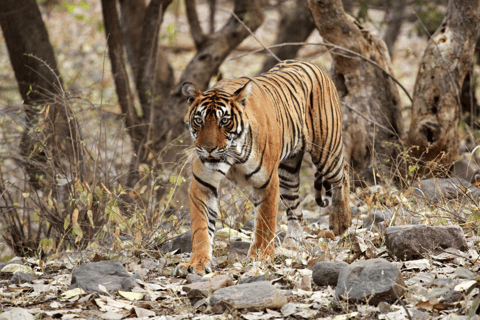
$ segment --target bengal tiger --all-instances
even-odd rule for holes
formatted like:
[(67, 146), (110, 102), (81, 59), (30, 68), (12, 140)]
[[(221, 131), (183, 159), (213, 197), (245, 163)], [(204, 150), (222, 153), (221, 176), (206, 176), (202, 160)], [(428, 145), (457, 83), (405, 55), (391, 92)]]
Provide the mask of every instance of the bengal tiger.
[(253, 186), (257, 198), (254, 202), (255, 210), (255, 226), (253, 242), (249, 251), (249, 258), (270, 257), (274, 251), (278, 204), (279, 199), (287, 206), (288, 228), (286, 238), (300, 239), (301, 231), (298, 227), (303, 215), (299, 206), (299, 173), (304, 154), (309, 152), (316, 169), (314, 186), (316, 201), (320, 207), (328, 204), (322, 197), (322, 189), (327, 190), (327, 194), (334, 190), (330, 220), (330, 226), (337, 235), (342, 233), (350, 226), (350, 212), (344, 167), (342, 135), (342, 118), (338, 95), (335, 86), (326, 73), (312, 63), (288, 60), (278, 64), (269, 71), (258, 76), (220, 81), (203, 93), (195, 84), (187, 82), (182, 85), (182, 92), (190, 104), (185, 120), (188, 125), (196, 150), (193, 162), (193, 177), (189, 191), (192, 239), (192, 255), (189, 262), (179, 265), (177, 272), (196, 272), (201, 274), (212, 271), (212, 246), (218, 212), (218, 194), (220, 181), (225, 178), (240, 184)]

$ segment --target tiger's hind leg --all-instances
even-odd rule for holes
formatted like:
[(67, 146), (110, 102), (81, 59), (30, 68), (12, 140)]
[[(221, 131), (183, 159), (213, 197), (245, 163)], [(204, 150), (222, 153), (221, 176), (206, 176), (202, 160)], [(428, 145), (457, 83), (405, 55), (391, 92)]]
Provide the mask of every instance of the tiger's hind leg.
[(300, 180), (300, 170), (303, 157), (303, 153), (300, 153), (281, 162), (279, 166), (280, 196), (280, 200), (286, 207), (288, 226), (287, 233), (283, 244), (288, 247), (298, 247), (299, 244), (303, 242), (303, 231), (301, 225), (303, 219), (303, 215), (300, 206), (299, 192)]

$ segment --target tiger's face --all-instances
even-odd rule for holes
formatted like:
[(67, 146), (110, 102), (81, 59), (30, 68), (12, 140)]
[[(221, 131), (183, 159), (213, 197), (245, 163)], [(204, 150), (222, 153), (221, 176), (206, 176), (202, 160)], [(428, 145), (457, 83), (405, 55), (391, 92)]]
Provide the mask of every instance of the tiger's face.
[(242, 115), (246, 98), (250, 92), (252, 84), (248, 83), (240, 88), (235, 93), (231, 94), (218, 90), (209, 91), (202, 93), (195, 84), (187, 82), (182, 85), (182, 92), (191, 104), (189, 111), (185, 117), (185, 121), (189, 128), (198, 155), (201, 161), (208, 167), (212, 169), (224, 163), (229, 165), (233, 164), (238, 156), (241, 143), (247, 124)]

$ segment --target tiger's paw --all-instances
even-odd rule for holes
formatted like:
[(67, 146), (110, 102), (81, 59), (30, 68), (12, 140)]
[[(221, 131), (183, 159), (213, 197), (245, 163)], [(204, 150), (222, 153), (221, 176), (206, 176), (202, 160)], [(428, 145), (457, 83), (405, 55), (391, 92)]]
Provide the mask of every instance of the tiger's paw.
[(178, 265), (173, 274), (177, 277), (185, 277), (190, 273), (192, 273), (197, 274), (202, 276), (213, 271), (213, 265), (211, 260), (209, 259), (205, 259), (199, 260), (201, 259), (196, 259), (193, 261), (191, 260), (190, 262), (186, 263), (182, 263)]
[(248, 257), (249, 259), (256, 260), (261, 260), (270, 259), (274, 252), (274, 246), (272, 245), (268, 246), (267, 248), (258, 246), (252, 245), (249, 250)]

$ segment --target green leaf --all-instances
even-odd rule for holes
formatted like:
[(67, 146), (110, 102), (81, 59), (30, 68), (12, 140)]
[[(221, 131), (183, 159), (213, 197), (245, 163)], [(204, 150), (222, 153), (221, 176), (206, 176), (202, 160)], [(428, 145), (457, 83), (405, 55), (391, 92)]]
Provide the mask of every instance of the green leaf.
[(70, 224), (70, 215), (67, 215), (64, 221), (64, 230), (67, 230)]

